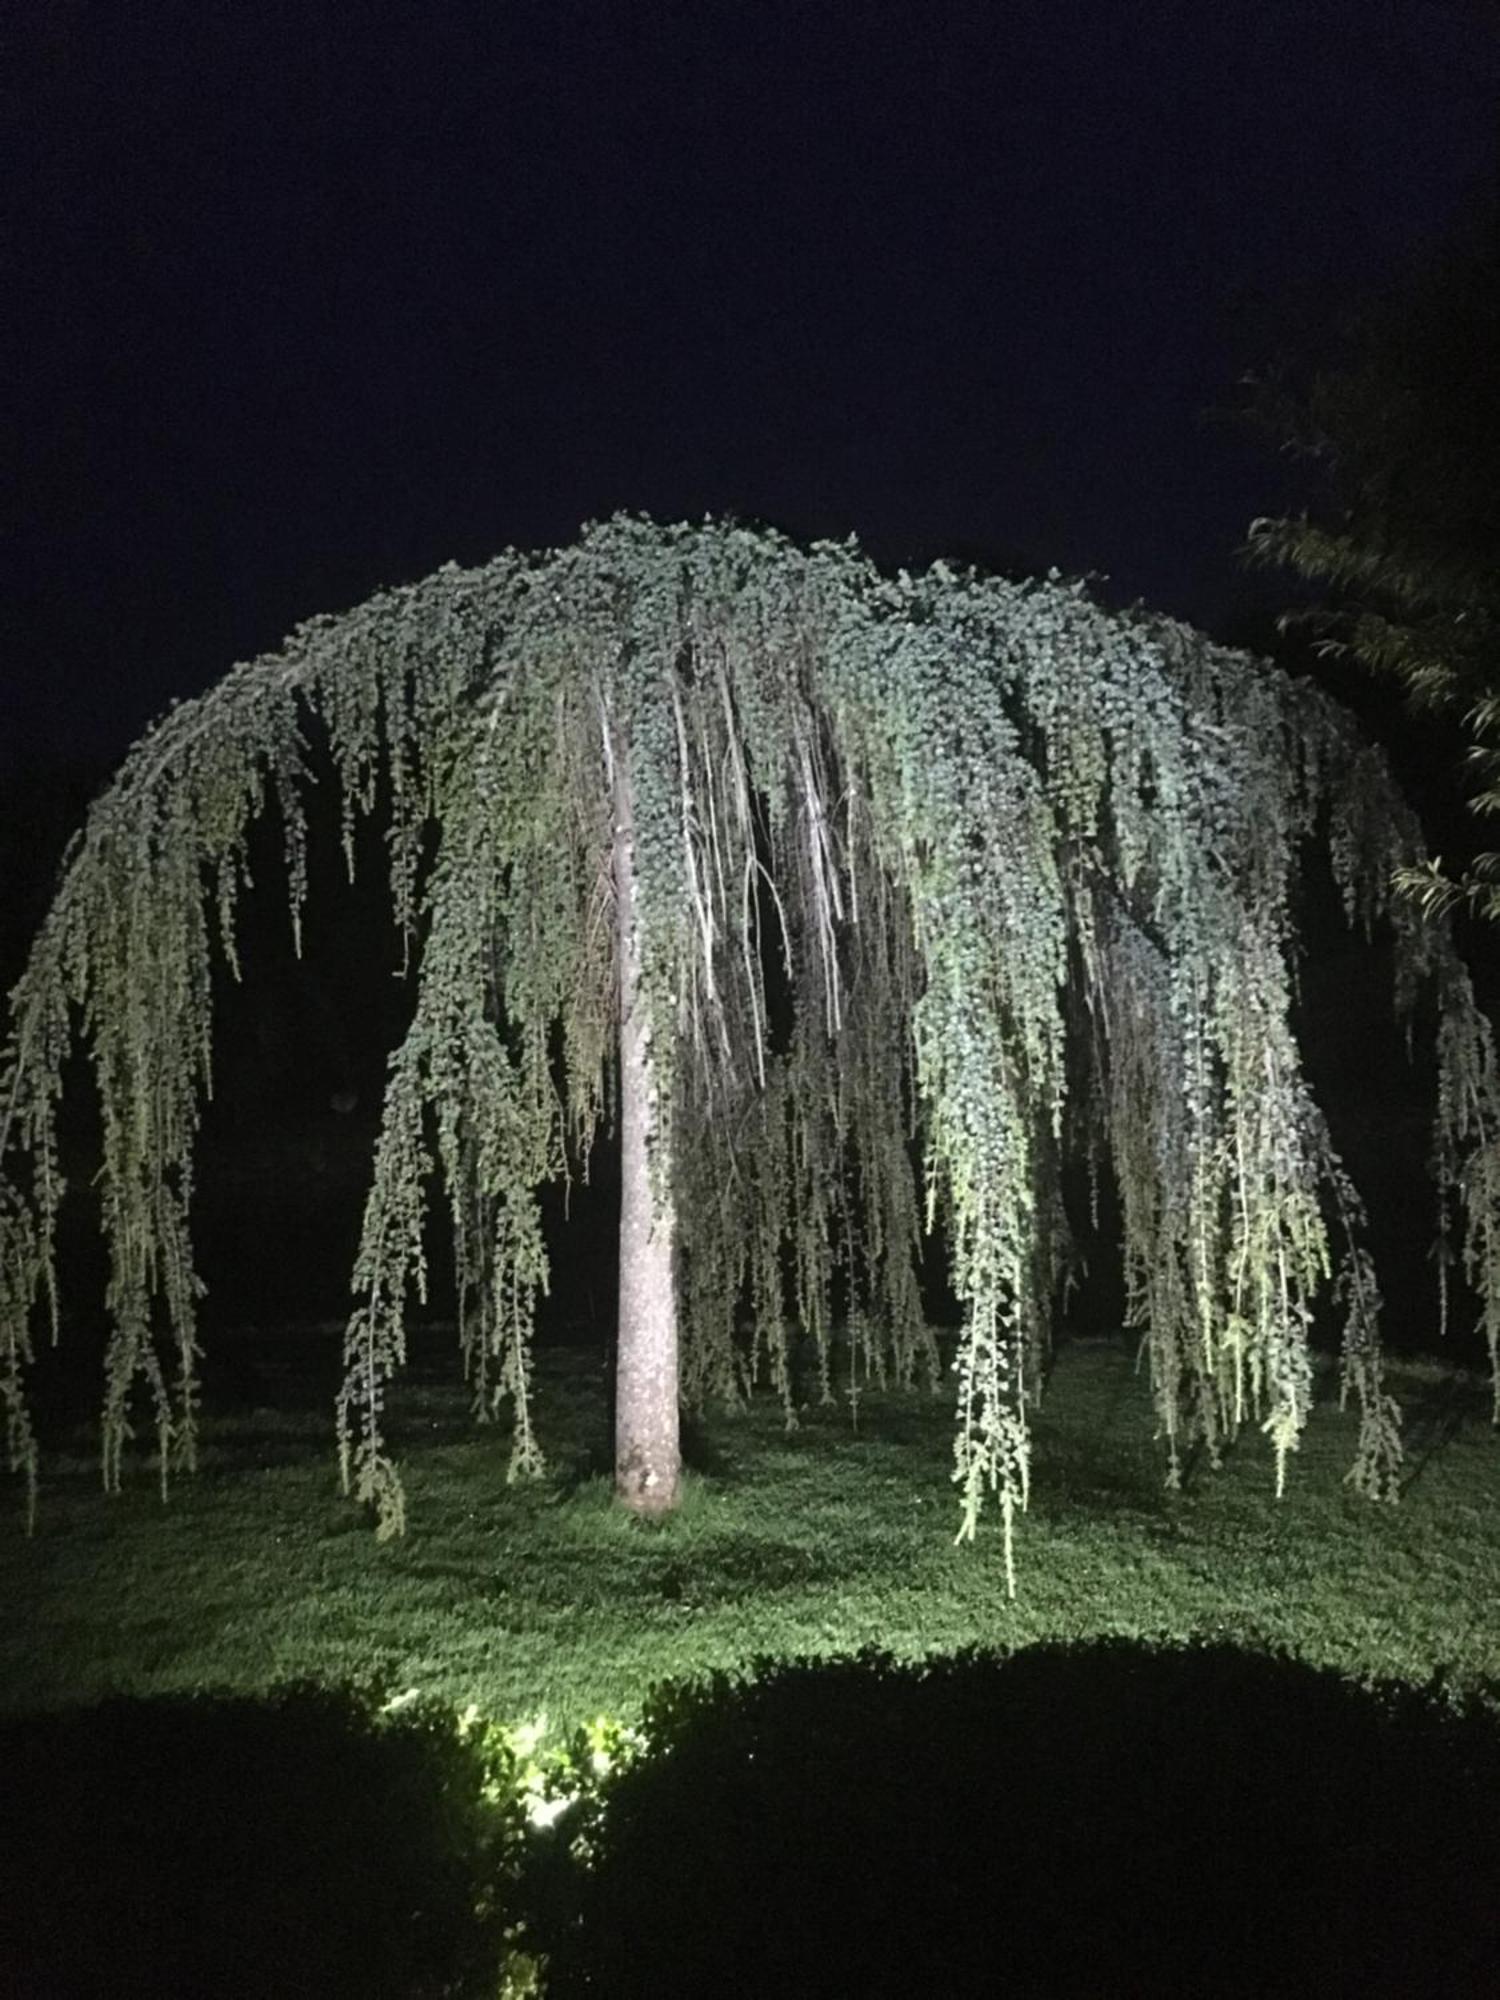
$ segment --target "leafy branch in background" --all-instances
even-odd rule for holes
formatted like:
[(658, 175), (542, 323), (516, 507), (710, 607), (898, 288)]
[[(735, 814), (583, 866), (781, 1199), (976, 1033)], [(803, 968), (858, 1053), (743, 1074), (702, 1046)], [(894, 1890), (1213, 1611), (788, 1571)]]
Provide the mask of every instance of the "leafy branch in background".
[[(1317, 601), (1283, 612), (1282, 628), (1305, 627), (1323, 657), (1346, 658), (1402, 684), (1412, 705), (1455, 720), (1467, 734), (1473, 812), (1487, 818), (1500, 811), (1500, 248), (1495, 215), (1486, 213), (1459, 232), (1434, 259), (1386, 295), (1354, 312), (1317, 362), (1285, 358), (1246, 380), (1243, 416), (1284, 455), (1305, 469), (1314, 494), (1303, 512), (1253, 520), (1243, 554), (1252, 564), (1289, 570), (1315, 589)], [(1489, 920), (1500, 919), (1500, 855), (1483, 853), (1455, 879), (1435, 861), (1403, 867), (1399, 885), (1430, 913), (1465, 905)]]

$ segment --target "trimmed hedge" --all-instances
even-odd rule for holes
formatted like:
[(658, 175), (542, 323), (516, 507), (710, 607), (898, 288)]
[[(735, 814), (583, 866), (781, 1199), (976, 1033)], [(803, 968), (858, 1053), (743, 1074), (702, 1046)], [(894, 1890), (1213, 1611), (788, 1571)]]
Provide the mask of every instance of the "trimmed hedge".
[(357, 1694), (298, 1686), (264, 1700), (199, 1696), (135, 1700), (6, 1721), (0, 1729), (0, 1991), (29, 1995), (335, 1996), (494, 1995), (505, 1882), (520, 1828), (520, 1806), (487, 1803), (482, 1754), (458, 1738), (451, 1711), (418, 1708), (388, 1719)]
[(1395, 1686), (1372, 1693), (1291, 1660), (1212, 1646), (1166, 1650), (1110, 1641), (903, 1668), (881, 1658), (767, 1667), (752, 1683), (716, 1682), (659, 1696), (647, 1723), (648, 1752), (611, 1784), (574, 1922), (552, 1939), (551, 1994), (847, 1994), (1188, 1992), (1357, 1994), (1490, 1991), (1500, 1959), (1500, 1728), (1490, 1711)]

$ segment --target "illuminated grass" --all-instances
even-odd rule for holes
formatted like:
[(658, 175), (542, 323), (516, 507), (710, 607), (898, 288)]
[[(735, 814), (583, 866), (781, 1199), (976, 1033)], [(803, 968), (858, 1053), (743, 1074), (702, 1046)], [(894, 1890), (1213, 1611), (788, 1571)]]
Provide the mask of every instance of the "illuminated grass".
[(239, 1398), (267, 1405), (215, 1416), (211, 1373), (202, 1467), (163, 1507), (144, 1462), (117, 1500), (105, 1499), (83, 1430), (54, 1442), (35, 1538), (25, 1539), (18, 1510), (0, 1522), (0, 1708), (69, 1704), (112, 1693), (261, 1689), (290, 1677), (414, 1687), (509, 1722), (546, 1712), (555, 1731), (602, 1712), (631, 1719), (651, 1683), (767, 1656), (827, 1655), (876, 1646), (901, 1657), (1110, 1634), (1179, 1639), (1198, 1634), (1282, 1649), (1357, 1677), (1449, 1678), (1500, 1696), (1500, 1630), (1487, 1614), (1500, 1584), (1500, 1456), (1484, 1382), (1430, 1365), (1391, 1369), (1407, 1418), (1407, 1491), (1399, 1507), (1373, 1507), (1343, 1484), (1355, 1437), (1328, 1380), (1278, 1506), (1270, 1454), (1252, 1428), (1219, 1474), (1197, 1473), (1182, 1496), (1164, 1492), (1148, 1392), (1124, 1343), (1064, 1346), (1034, 1428), (1032, 1505), (1018, 1539), (1019, 1597), (1007, 1603), (998, 1528), (957, 1549), (949, 1400), (865, 1396), (854, 1433), (847, 1406), (808, 1409), (790, 1437), (773, 1402), (691, 1431), (686, 1502), (675, 1518), (648, 1527), (611, 1507), (604, 1384), (596, 1355), (564, 1347), (540, 1355), (541, 1431), (553, 1468), (541, 1485), (506, 1487), (504, 1434), (471, 1429), (447, 1334), (418, 1335), (411, 1377), (392, 1399), (392, 1427), (411, 1501), (406, 1539), (380, 1547), (336, 1485), (329, 1404), (338, 1364), (336, 1332), (242, 1336)]

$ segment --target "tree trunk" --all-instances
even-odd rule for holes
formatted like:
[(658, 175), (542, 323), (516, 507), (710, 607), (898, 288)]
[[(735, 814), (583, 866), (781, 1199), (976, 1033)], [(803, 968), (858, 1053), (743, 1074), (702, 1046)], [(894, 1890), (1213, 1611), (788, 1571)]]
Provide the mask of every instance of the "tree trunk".
[(621, 1198), (616, 1376), (615, 1469), (617, 1499), (637, 1513), (657, 1516), (678, 1504), (680, 1483), (677, 1322), (673, 1256), (675, 1220), (669, 1188), (661, 1208), (654, 1206), (648, 1171), (648, 1146), (662, 1119), (640, 980), (640, 943), (637, 925), (631, 790), (622, 755), (617, 761), (614, 858), (620, 977), (619, 1093), (621, 1138)]

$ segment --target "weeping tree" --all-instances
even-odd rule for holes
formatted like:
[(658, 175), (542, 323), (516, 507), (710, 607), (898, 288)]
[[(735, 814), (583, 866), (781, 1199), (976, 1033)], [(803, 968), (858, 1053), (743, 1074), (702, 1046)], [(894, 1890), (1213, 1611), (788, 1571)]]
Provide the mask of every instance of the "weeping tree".
[(1142, 1333), (1169, 1485), (1193, 1446), (1214, 1463), (1248, 1421), (1268, 1434), (1278, 1495), (1311, 1404), (1310, 1314), (1328, 1280), (1342, 1309), (1342, 1385), (1360, 1414), (1352, 1483), (1373, 1498), (1395, 1494), (1400, 1414), (1382, 1381), (1378, 1289), (1359, 1199), (1306, 1082), (1292, 1030), (1299, 866), (1321, 847), (1353, 924), (1390, 926), (1399, 1016), (1431, 994), (1439, 1028), (1433, 1160), (1444, 1222), (1456, 1204), (1500, 1382), (1500, 1112), (1492, 1037), (1444, 928), (1389, 892), (1394, 873), (1422, 861), (1420, 834), (1377, 753), (1317, 688), (1145, 613), (1108, 614), (1058, 576), (1026, 585), (947, 567), (884, 578), (850, 544), (802, 548), (732, 523), (666, 527), (618, 516), (567, 549), (438, 574), (297, 630), (283, 648), (170, 712), (131, 752), (76, 838), (12, 1003), (0, 1090), (0, 1370), (10, 1462), (35, 1500), (37, 1453), (25, 1385), (38, 1320), (57, 1326), (58, 1107), (69, 1050), (85, 1046), (102, 1105), (102, 1210), (110, 1257), (102, 1478), (116, 1489), (135, 1414), (150, 1412), (161, 1481), (195, 1458), (199, 1294), (189, 1234), (195, 1128), (210, 1084), (215, 954), (231, 967), (250, 827), (267, 808), (281, 817), (294, 934), (305, 905), (308, 785), (336, 783), (350, 870), (360, 816), (383, 819), (393, 919), (414, 975), (411, 1026), (393, 1055), (356, 1267), (336, 1425), (343, 1479), (386, 1536), (403, 1528), (403, 1489), (384, 1436), (384, 1405), (412, 1296), (426, 1297), (427, 1200), (439, 1188), (451, 1217), (459, 1343), (478, 1418), (509, 1414), (512, 1476), (541, 1470), (531, 1396), (533, 1319), (548, 1278), (539, 1193), (584, 1172), (601, 1123), (618, 1127), (622, 1177), (615, 1476), (625, 1506), (657, 1514), (679, 1495), (679, 1406), (738, 1400), (769, 1380), (794, 1423), (793, 1332), (809, 1340), (822, 1392), (939, 1381), (940, 1355), (917, 1288), (923, 1238), (937, 1235), (964, 1315), (954, 1365), (959, 1537), (996, 1503), (1012, 1589), (1014, 1518), (1028, 1500), (1029, 1425), (1074, 1259), (1062, 1178), (1074, 1158), (1118, 1182), (1129, 1319)]

